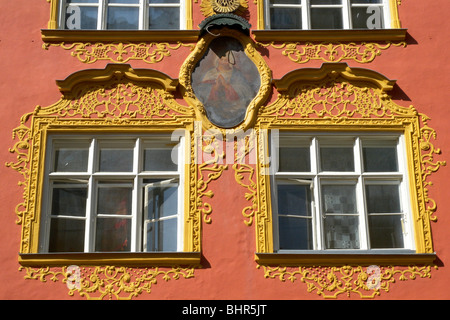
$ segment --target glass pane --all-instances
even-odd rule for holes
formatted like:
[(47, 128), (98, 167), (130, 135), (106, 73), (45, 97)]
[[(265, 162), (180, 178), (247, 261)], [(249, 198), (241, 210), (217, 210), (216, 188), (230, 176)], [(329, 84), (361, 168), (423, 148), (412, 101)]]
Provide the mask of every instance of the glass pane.
[(270, 4), (296, 4), (300, 5), (301, 4), (301, 0), (270, 0)]
[(383, 0), (350, 0), (351, 4), (369, 4), (367, 3), (371, 4), (382, 3)]
[(108, 0), (108, 3), (112, 3), (112, 4), (116, 3), (125, 4), (139, 4), (139, 1), (141, 0)]
[(356, 194), (356, 189), (354, 185), (323, 185), (322, 188), (323, 208), (326, 213), (357, 213)]
[(309, 185), (300, 185), (291, 184), (287, 185), (277, 185), (278, 199), (278, 214), (283, 215), (311, 216), (311, 193)]
[(86, 172), (88, 167), (88, 155), (89, 153), (88, 148), (58, 148), (55, 150), (54, 171), (59, 172)]
[(96, 251), (130, 251), (131, 227), (131, 219), (113, 218), (97, 218), (96, 235)]
[(400, 201), (399, 194), (399, 185), (366, 185), (366, 194), (367, 208), (369, 213), (400, 213), (401, 211)]
[(100, 1), (98, 0), (66, 0), (66, 3), (97, 3)]
[(66, 13), (65, 26), (66, 29), (97, 29), (98, 11), (98, 7), (92, 7), (71, 5), (68, 8)]
[(359, 249), (359, 226), (358, 217), (352, 216), (326, 216), (326, 219), (324, 220), (325, 238), (325, 244), (327, 249)]
[(310, 172), (310, 153), (308, 147), (280, 147), (279, 152), (279, 171), (288, 172)]
[(340, 171), (349, 172), (354, 171), (354, 164), (353, 147), (342, 147), (338, 148), (330, 147), (320, 147), (321, 167), (321, 171)]
[(146, 251), (177, 251), (177, 218), (154, 222), (147, 225), (147, 244)]
[(131, 215), (132, 191), (132, 187), (100, 187), (98, 190), (97, 214), (108, 214), (127, 215)]
[(126, 30), (124, 29), (137, 30), (139, 27), (139, 8), (123, 7), (108, 7), (107, 29), (116, 29)]
[(99, 171), (106, 172), (129, 172), (133, 171), (133, 149), (110, 149), (104, 148), (100, 150), (100, 158)]
[(54, 215), (81, 216), (85, 216), (86, 209), (87, 191), (87, 187), (71, 187), (68, 183), (67, 187), (62, 188), (60, 187), (53, 189), (52, 200), (52, 210), (51, 214)]
[(313, 249), (312, 232), (312, 220), (308, 218), (279, 217), (279, 246), (281, 250), (285, 249), (289, 249), (304, 250)]
[(152, 4), (161, 4), (165, 3), (169, 4), (180, 3), (180, 0), (149, 0), (149, 3)]
[(311, 8), (311, 29), (343, 29), (343, 25), (342, 8)]
[(167, 29), (169, 30), (180, 29), (180, 8), (177, 7), (173, 8), (165, 7), (167, 8), (159, 7), (149, 7), (149, 29)]
[(173, 186), (157, 186), (148, 188), (148, 205), (147, 219), (157, 219), (177, 214), (178, 210), (178, 187), (171, 185)]
[(270, 17), (271, 29), (302, 29), (301, 12), (301, 8), (270, 8)]
[(379, 29), (384, 27), (383, 16), (383, 12), (381, 6), (374, 6), (372, 7), (353, 7), (351, 11), (352, 15), (352, 27), (355, 29)]
[(395, 147), (363, 147), (363, 156), (364, 172), (397, 172), (398, 170), (397, 152)]
[(84, 250), (85, 224), (84, 220), (70, 219), (55, 218), (51, 220), (50, 236), (49, 241), (49, 252), (83, 252)]
[(171, 148), (154, 148), (150, 149), (144, 149), (144, 171), (178, 171), (178, 165), (173, 162), (172, 156), (172, 152), (177, 153), (177, 151)]
[(402, 229), (401, 215), (374, 215), (369, 217), (369, 222), (370, 244), (372, 249), (391, 248), (404, 248), (404, 243)]
[(321, 5), (338, 4), (342, 4), (342, 0), (310, 0), (310, 4), (313, 5)]

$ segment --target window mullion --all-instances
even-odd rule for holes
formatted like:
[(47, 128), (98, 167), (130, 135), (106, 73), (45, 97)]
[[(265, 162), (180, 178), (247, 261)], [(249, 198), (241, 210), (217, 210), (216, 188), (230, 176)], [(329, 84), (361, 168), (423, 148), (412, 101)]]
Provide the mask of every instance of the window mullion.
[(351, 12), (351, 7), (350, 0), (343, 0), (343, 6), (342, 10), (343, 20), (343, 28), (346, 29), (352, 29)]
[(88, 189), (86, 202), (85, 233), (85, 237), (84, 252), (92, 252), (94, 249), (95, 229), (95, 225), (96, 221), (94, 212), (95, 204), (94, 199), (96, 198), (94, 195), (95, 191), (94, 184), (94, 179), (93, 175), (95, 168), (95, 164), (97, 161), (97, 156), (96, 151), (97, 147), (97, 143), (96, 139), (91, 140), (91, 145), (89, 149), (88, 164), (88, 172), (89, 176), (88, 183)]
[(302, 29), (305, 30), (309, 30), (311, 29), (310, 12), (310, 0), (302, 0), (301, 3), (302, 3), (302, 7), (301, 11), (302, 15)]
[(99, 0), (98, 17), (99, 20), (97, 25), (97, 29), (100, 30), (105, 30), (107, 26), (107, 6), (106, 2), (109, 0)]

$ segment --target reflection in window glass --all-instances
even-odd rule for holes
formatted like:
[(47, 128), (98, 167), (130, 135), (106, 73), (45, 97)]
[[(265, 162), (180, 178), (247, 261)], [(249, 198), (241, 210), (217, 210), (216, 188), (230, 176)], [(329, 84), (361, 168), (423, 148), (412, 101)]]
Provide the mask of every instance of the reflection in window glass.
[(139, 8), (121, 7), (109, 7), (108, 10), (107, 29), (120, 29), (124, 30), (127, 29), (131, 30), (135, 30), (139, 28)]
[(169, 8), (157, 7), (149, 7), (149, 29), (163, 29), (172, 30), (180, 28), (180, 12), (179, 8), (175, 8), (167, 7)]

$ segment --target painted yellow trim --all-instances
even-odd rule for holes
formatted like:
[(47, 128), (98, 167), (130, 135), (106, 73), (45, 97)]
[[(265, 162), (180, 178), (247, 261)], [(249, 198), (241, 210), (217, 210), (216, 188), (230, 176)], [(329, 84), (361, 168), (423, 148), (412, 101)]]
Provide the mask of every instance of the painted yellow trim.
[[(24, 202), (17, 206), (16, 211), (19, 218), (18, 223), (22, 224), (22, 240), (20, 250), (22, 254), (38, 253), (39, 243), (39, 232), (44, 175), (47, 134), (80, 133), (123, 133), (138, 134), (143, 132), (170, 133), (177, 129), (185, 129), (190, 143), (186, 143), (186, 151), (189, 161), (185, 167), (185, 239), (184, 252), (201, 252), (201, 232), (202, 197), (208, 186), (208, 182), (201, 181), (197, 174), (197, 164), (195, 160), (195, 147), (193, 143), (195, 115), (191, 108), (177, 104), (171, 92), (176, 89), (177, 81), (160, 72), (146, 69), (133, 70), (128, 64), (107, 65), (104, 70), (91, 69), (80, 71), (69, 76), (64, 80), (56, 82), (64, 95), (57, 103), (44, 108), (37, 106), (34, 112), (24, 115), (21, 120), (21, 125), (12, 133), (20, 139), (10, 151), (18, 153), (17, 163), (6, 164), (24, 175)], [(112, 96), (121, 90), (130, 90), (131, 94), (125, 95), (119, 102)], [(111, 90), (109, 104), (103, 100), (108, 98), (108, 90)], [(128, 109), (129, 104), (134, 104), (133, 110)], [(102, 101), (96, 101), (100, 95)], [(154, 263), (160, 263), (157, 258)], [(21, 261), (28, 261), (22, 257)]]
[(50, 266), (48, 267), (73, 265), (82, 266), (111, 266), (123, 266), (130, 267), (153, 266), (196, 265), (200, 265), (201, 253), (197, 252), (179, 252), (175, 253), (73, 253), (51, 254), (19, 254), (19, 262), (23, 267), (36, 266)]
[(426, 254), (407, 253), (375, 254), (345, 254), (347, 253), (340, 254), (314, 253), (308, 254), (262, 253), (255, 253), (255, 260), (259, 265), (284, 266), (296, 266), (300, 265), (305, 266), (319, 266), (323, 267), (328, 266), (357, 265), (361, 266), (376, 265), (384, 265), (407, 266), (416, 264), (419, 265), (423, 264), (428, 265), (432, 264), (436, 257), (435, 253)]
[(391, 22), (391, 27), (394, 28), (401, 28), (401, 23), (399, 15), (398, 7), (401, 1), (402, 0), (390, 0), (389, 4), (390, 8)]
[(175, 30), (171, 31), (165, 30), (131, 30), (127, 31), (121, 30), (75, 30), (43, 29), (41, 32), (41, 37), (44, 43), (78, 42), (156, 42), (162, 41), (167, 42), (175, 41), (188, 42), (194, 42), (198, 40), (199, 30)]
[[(436, 207), (428, 196), (427, 187), (430, 183), (425, 180), (441, 166), (445, 165), (445, 161), (434, 161), (434, 155), (440, 153), (439, 149), (435, 148), (430, 140), (435, 133), (427, 124), (427, 117), (418, 113), (413, 107), (402, 107), (393, 102), (387, 93), (392, 90), (395, 82), (374, 71), (360, 68), (351, 68), (341, 63), (328, 63), (317, 69), (298, 69), (273, 82), (279, 93), (277, 100), (261, 109), (256, 127), (259, 132), (275, 129), (302, 132), (322, 131), (333, 132), (396, 132), (403, 133), (405, 137), (409, 185), (411, 200), (412, 222), (416, 244), (415, 254), (433, 254), (433, 248), (430, 222)], [(272, 217), (270, 197), (270, 177), (265, 173), (268, 165), (260, 163), (256, 169), (256, 181), (260, 202), (255, 218), (257, 252), (264, 254), (274, 254)], [(267, 157), (269, 153), (263, 144), (258, 147), (259, 158)], [(412, 259), (417, 256), (418, 262), (422, 261), (420, 255), (412, 255)], [(295, 261), (299, 262), (304, 256), (299, 255)], [(423, 159), (431, 159), (431, 163), (425, 163)], [(334, 98), (326, 100), (330, 93)], [(316, 94), (319, 88), (321, 95)], [(398, 262), (393, 258), (393, 264)], [(330, 90), (327, 94), (324, 90)]]
[(388, 41), (397, 42), (404, 41), (406, 38), (407, 29), (385, 29), (363, 30), (284, 30), (265, 30), (262, 29), (258, 30), (252, 30), (252, 34), (254, 35), (255, 41), (261, 42), (272, 41), (283, 42), (287, 41), (292, 42), (300, 42), (307, 41), (314, 42), (322, 42), (327, 41), (331, 42), (342, 41)]
[(50, 2), (50, 18), (48, 24), (48, 28), (51, 29), (57, 29), (58, 27), (58, 15), (59, 1), (61, 0), (47, 0), (47, 2)]

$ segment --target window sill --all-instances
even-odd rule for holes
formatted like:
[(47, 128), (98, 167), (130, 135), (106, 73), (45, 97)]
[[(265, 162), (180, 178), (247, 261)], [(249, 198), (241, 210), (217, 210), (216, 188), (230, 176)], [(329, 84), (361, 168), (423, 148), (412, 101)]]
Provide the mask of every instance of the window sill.
[(422, 264), (427, 265), (432, 264), (436, 257), (436, 253), (426, 253), (418, 254), (413, 251), (405, 252), (406, 251), (388, 253), (384, 252), (380, 253), (367, 253), (367, 251), (359, 253), (333, 253), (323, 252), (301, 253), (256, 253), (255, 258), (256, 262), (261, 265), (272, 265), (295, 266), (301, 265), (304, 266), (325, 266), (352, 265), (356, 264), (363, 265), (408, 265), (415, 264), (420, 265)]
[(200, 265), (201, 257), (201, 252), (155, 252), (135, 253), (114, 252), (110, 253), (45, 253), (23, 254), (19, 254), (19, 263), (23, 266), (66, 266), (70, 265), (87, 266), (99, 266), (108, 265), (133, 267), (154, 266), (171, 266), (176, 265), (180, 266), (189, 265)]
[(198, 41), (199, 30), (70, 30), (48, 29), (42, 29), (41, 34), (42, 40), (46, 43), (75, 42), (153, 42), (170, 41), (193, 42)]
[(407, 29), (388, 29), (360, 30), (353, 30), (253, 30), (252, 32), (256, 41), (260, 42), (269, 41), (292, 41), (290, 42), (303, 41), (319, 42), (328, 41), (332, 42), (341, 41), (387, 41), (398, 42), (405, 41), (406, 37)]

